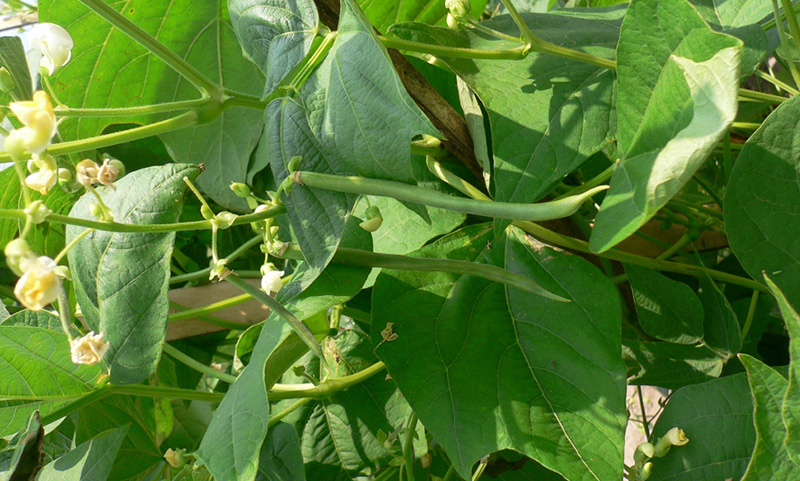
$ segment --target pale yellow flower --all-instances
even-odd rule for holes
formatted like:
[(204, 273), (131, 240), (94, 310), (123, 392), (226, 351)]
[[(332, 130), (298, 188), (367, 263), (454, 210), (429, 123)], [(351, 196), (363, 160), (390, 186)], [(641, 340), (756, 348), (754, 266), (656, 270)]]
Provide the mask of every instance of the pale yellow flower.
[(26, 177), (25, 182), (28, 187), (39, 192), (43, 195), (47, 195), (52, 188), (57, 184), (58, 178), (58, 168), (55, 159), (49, 154), (42, 156), (38, 154), (33, 154), (31, 159), (28, 163), (28, 170), (32, 173)]
[(4, 143), (4, 147), (14, 155), (19, 155), (19, 152), (12, 152), (19, 144), (32, 153), (41, 153), (48, 147), (57, 130), (56, 120), (54, 110), (47, 93), (43, 91), (36, 91), (33, 96), (33, 100), (29, 101), (11, 102), (8, 107), (25, 127), (10, 132)]
[(98, 182), (98, 175), (100, 167), (93, 161), (89, 159), (85, 159), (76, 164), (76, 179), (78, 183), (84, 186), (91, 186), (93, 183)]
[(113, 184), (118, 177), (120, 173), (119, 168), (112, 163), (110, 158), (106, 158), (103, 163), (101, 167), (97, 171), (97, 179), (101, 184), (114, 188), (116, 187)]
[(74, 364), (92, 365), (101, 361), (110, 346), (104, 339), (104, 333), (95, 334), (93, 331), (86, 335), (72, 340), (70, 345), (71, 351), (71, 359)]
[(27, 308), (33, 311), (38, 311), (57, 300), (60, 293), (60, 279), (55, 271), (58, 266), (50, 257), (42, 256), (30, 262), (26, 262), (21, 268), (25, 272), (15, 285), (14, 293), (18, 300)]

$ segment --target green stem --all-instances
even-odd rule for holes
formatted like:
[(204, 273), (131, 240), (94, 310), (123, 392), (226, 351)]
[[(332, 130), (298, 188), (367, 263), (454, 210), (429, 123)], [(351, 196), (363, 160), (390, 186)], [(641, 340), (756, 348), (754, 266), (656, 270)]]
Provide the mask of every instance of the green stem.
[(667, 260), (673, 255), (693, 240), (693, 237), (686, 233), (674, 244), (667, 249), (655, 258), (658, 260)]
[(284, 418), (292, 412), (313, 400), (310, 398), (301, 398), (289, 406), (279, 413), (271, 416), (268, 425), (269, 429), (273, 427)]
[[(194, 317), (208, 323), (224, 329), (239, 331), (245, 330), (252, 325), (243, 323), (229, 321), (206, 314), (196, 314)], [(182, 313), (189, 310), (187, 307), (170, 301), (170, 308), (178, 310)], [(171, 314), (168, 318), (168, 322), (176, 322), (172, 316), (176, 314)]]
[(378, 37), (385, 47), (408, 51), (424, 53), (439, 57), (462, 58), (487, 59), (521, 59), (526, 56), (528, 50), (526, 46), (522, 46), (506, 50), (488, 50), (442, 46), (410, 41), (391, 37), (382, 37)]
[(582, 184), (573, 188), (565, 193), (555, 198), (556, 201), (564, 198), (582, 194), (587, 191), (604, 183), (611, 178), (617, 167), (617, 163), (613, 163), (599, 174), (593, 178)]
[[(25, 175), (21, 162), (14, 159), (10, 159), (13, 161), (15, 170), (20, 183), (20, 188), (22, 192), (23, 201), (26, 208), (29, 206), (31, 202), (30, 190), (25, 181), (26, 176)], [(28, 217), (23, 213), (23, 218)], [(22, 238), (26, 237), (23, 234)]]
[(42, 425), (46, 425), (56, 421), (65, 417), (110, 395), (113, 394), (114, 385), (106, 384), (96, 390), (85, 395), (73, 402), (42, 417)]
[[(159, 224), (126, 224), (114, 222), (103, 222), (66, 216), (58, 214), (50, 214), (46, 217), (47, 221), (68, 225), (80, 226), (108, 232), (144, 232), (153, 233), (211, 229), (212, 225), (210, 220)], [(247, 224), (267, 219), (284, 213), (285, 209), (281, 207), (275, 207), (258, 213), (250, 214), (237, 217), (233, 225)], [(21, 220), (26, 218), (24, 211), (12, 209), (0, 209), (0, 219), (16, 219)]]
[(56, 264), (60, 262), (63, 257), (68, 254), (69, 250), (75, 246), (82, 239), (89, 234), (95, 231), (95, 229), (90, 228), (85, 230), (78, 235), (74, 238), (61, 250), (57, 256), (53, 259)]
[(511, 0), (500, 0), (505, 7), (520, 31), (522, 36), (530, 46), (534, 46), (541, 40), (537, 37), (536, 37), (524, 21)]
[[(118, 132), (72, 141), (53, 144), (48, 148), (47, 152), (54, 156), (81, 152), (111, 146), (165, 133), (176, 130), (197, 125), (198, 117), (196, 111), (189, 111), (175, 117), (159, 122)], [(0, 154), (0, 162), (6, 162), (12, 159), (6, 151)]]
[(738, 94), (740, 100), (747, 100), (763, 102), (768, 103), (779, 104), (789, 99), (789, 98), (771, 94), (749, 90), (748, 89), (740, 88)]
[[(241, 295), (230, 298), (204, 306), (187, 310), (168, 315), (168, 322), (175, 322), (212, 313), (224, 309), (238, 305), (253, 299), (252, 296), (248, 294), (243, 294)], [(239, 323), (230, 323), (233, 324), (238, 324), (237, 329), (245, 329), (250, 326), (249, 324)]]
[(236, 381), (236, 377), (219, 371), (198, 361), (179, 350), (168, 343), (164, 343), (162, 347), (164, 352), (178, 361), (191, 368), (205, 375), (227, 383), (232, 384)]
[(339, 32), (333, 31), (326, 34), (322, 42), (308, 59), (296, 73), (291, 80), (289, 84), (289, 88), (294, 89), (299, 89), (304, 83), (318, 65), (324, 60), (335, 41)]
[(72, 335), (73, 329), (70, 310), (70, 306), (66, 290), (64, 287), (63, 283), (60, 283), (58, 301), (58, 311), (62, 329), (67, 338), (70, 343), (74, 340)]
[[(699, 266), (654, 259), (614, 249), (609, 249), (599, 255), (620, 262), (650, 268), (656, 270), (690, 275), (696, 277), (702, 277), (707, 274), (714, 279), (723, 282), (738, 285), (763, 292), (768, 292), (767, 287), (755, 281), (724, 272), (704, 268)], [(588, 242), (577, 239), (557, 233), (531, 222), (515, 221), (514, 224), (533, 236), (548, 243), (562, 247), (594, 255), (598, 254), (590, 250)]]
[[(793, 54), (789, 56), (789, 67), (796, 83), (800, 86), (800, 76), (797, 71), (795, 61), (800, 59), (800, 26), (797, 19), (792, 2), (791, 0), (781, 0), (781, 3), (786, 14), (788, 24), (796, 50)], [(791, 47), (789, 43), (783, 43), (784, 47), (788, 53), (790, 51)], [(778, 25), (779, 31), (782, 31), (782, 26)], [(781, 42), (785, 41), (782, 37)]]
[(316, 385), (310, 383), (286, 385), (276, 383), (270, 391), (268, 396), (271, 401), (277, 401), (285, 399), (298, 398), (324, 399), (338, 392), (346, 390), (353, 386), (366, 380), (385, 369), (384, 362), (378, 362), (357, 373), (350, 375), (326, 380)]
[(113, 394), (124, 394), (136, 396), (156, 398), (163, 398), (204, 401), (209, 402), (220, 402), (224, 396), (224, 393), (210, 392), (176, 388), (135, 384), (137, 385), (112, 385)]
[(311, 350), (323, 362), (327, 364), (320, 345), (316, 338), (306, 326), (282, 305), (268, 294), (255, 287), (242, 279), (233, 272), (224, 279), (229, 282), (265, 305), (272, 311), (288, 322), (292, 328)]
[(296, 182), (303, 185), (341, 192), (389, 197), (408, 202), (447, 209), (451, 211), (504, 219), (518, 219), (534, 221), (548, 220), (567, 217), (576, 211), (584, 201), (602, 190), (606, 190), (607, 186), (596, 187), (581, 195), (556, 201), (536, 204), (514, 203), (505, 203), (457, 197), (411, 185), (397, 182), (353, 176), (341, 176), (301, 171), (293, 173)]
[(349, 317), (357, 321), (367, 324), (371, 324), (371, 315), (367, 312), (357, 309), (345, 306), (342, 310), (341, 314)]
[(102, 0), (81, 0), (81, 2), (114, 26), (129, 36), (138, 43), (161, 59), (168, 65), (188, 80), (203, 93), (210, 93), (217, 91), (219, 87), (203, 75), (195, 68), (156, 39), (107, 4)]
[(703, 176), (698, 173), (693, 178), (700, 186), (714, 201), (718, 206), (722, 207), (723, 203), (722, 198), (716, 188), (713, 187), (710, 182), (706, 180)]
[(428, 157), (438, 158), (442, 157), (446, 152), (444, 146), (440, 140), (434, 137), (425, 135), (423, 139), (412, 141), (410, 145), (412, 154), (419, 155), (430, 156)]
[(209, 95), (205, 95), (198, 99), (163, 103), (150, 105), (131, 107), (103, 108), (56, 108), (55, 112), (58, 117), (108, 117), (145, 115), (152, 114), (170, 112), (180, 110), (185, 110), (202, 107), (211, 103), (212, 99)]
[(642, 423), (645, 433), (647, 442), (650, 440), (650, 433), (649, 424), (646, 413), (645, 404), (641, 387), (641, 385), (637, 385), (637, 390), (641, 413), (642, 419)]
[(765, 72), (761, 70), (756, 70), (755, 75), (771, 83), (779, 89), (783, 89), (792, 95), (796, 95), (800, 92), (796, 88)]
[[(194, 272), (179, 275), (171, 277), (169, 281), (170, 284), (176, 284), (191, 281), (197, 279), (203, 278), (208, 276), (212, 269), (210, 267)], [(252, 247), (260, 243), (264, 238), (260, 235), (251, 238), (227, 256), (225, 258), (230, 262), (242, 255)]]
[(750, 304), (748, 310), (747, 316), (741, 333), (741, 337), (743, 344), (752, 326), (759, 296), (759, 290), (754, 290), (752, 295)]
[[(512, 286), (551, 299), (569, 303), (567, 299), (547, 291), (527, 277), (516, 274), (494, 265), (451, 259), (410, 257), (401, 255), (385, 254), (362, 250), (339, 247), (330, 262), (353, 266), (425, 272), (443, 272), (464, 275), (471, 275)], [(286, 258), (302, 259), (302, 254), (296, 246), (292, 245), (283, 253)]]
[(465, 180), (459, 177), (450, 171), (444, 168), (443, 165), (432, 157), (426, 157), (426, 163), (428, 170), (441, 180), (462, 193), (474, 199), (481, 200), (492, 200), (477, 188)]
[(472, 481), (478, 481), (481, 477), (488, 463), (488, 461), (486, 458), (482, 458), (479, 463), (478, 466), (472, 476)]
[(418, 419), (416, 412), (412, 412), (409, 422), (406, 435), (405, 444), (403, 450), (404, 459), (406, 468), (407, 478), (408, 481), (415, 481), (414, 466), (414, 462), (415, 456), (413, 442), (415, 432)]
[(514, 37), (510, 35), (505, 34), (496, 30), (489, 28), (477, 22), (473, 19), (469, 18), (467, 23), (463, 25), (467, 28), (470, 28), (494, 37), (501, 40), (522, 43), (526, 43), (519, 37)]
[(455, 467), (451, 464), (442, 480), (443, 481), (452, 481), (455, 476), (457, 476), (456, 474)]
[(243, 107), (264, 110), (268, 106), (269, 102), (265, 100), (263, 101), (258, 97), (243, 94), (230, 90), (226, 89), (223, 96), (228, 98), (225, 100), (222, 107), (226, 110), (233, 107)]
[(550, 54), (592, 65), (613, 70), (616, 70), (616, 61), (607, 59), (564, 47), (539, 39), (538, 42), (532, 45), (532, 50), (542, 53)]

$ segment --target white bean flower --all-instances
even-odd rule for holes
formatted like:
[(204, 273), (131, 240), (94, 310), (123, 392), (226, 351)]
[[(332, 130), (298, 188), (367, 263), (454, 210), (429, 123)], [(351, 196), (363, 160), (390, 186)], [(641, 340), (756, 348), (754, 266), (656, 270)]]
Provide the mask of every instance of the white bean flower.
[(283, 282), (280, 278), (286, 273), (283, 271), (271, 270), (263, 274), (261, 282), (261, 286), (264, 291), (268, 293), (273, 292), (278, 292), (283, 286)]
[(51, 23), (40, 23), (30, 31), (29, 36), (33, 48), (41, 52), (43, 55), (39, 66), (46, 68), (51, 76), (59, 68), (67, 64), (71, 57), (71, 50), (74, 45), (72, 38), (66, 30), (58, 25)]
[(25, 127), (11, 131), (4, 142), (4, 149), (16, 157), (20, 157), (25, 151), (36, 154), (43, 152), (49, 145), (57, 130), (56, 118), (52, 104), (47, 93), (41, 90), (34, 93), (32, 100), (26, 101), (10, 102), (9, 107), (12, 112)]
[(76, 338), (72, 340), (70, 345), (71, 351), (71, 359), (74, 364), (92, 365), (100, 362), (107, 351), (109, 347), (109, 343), (105, 342), (104, 333), (95, 334), (93, 331), (82, 337)]
[(25, 182), (27, 186), (43, 195), (47, 195), (52, 188), (57, 184), (59, 174), (57, 164), (54, 158), (48, 154), (42, 155), (36, 154), (32, 154), (32, 158), (28, 161), (28, 170), (32, 173), (26, 177)]
[(27, 308), (33, 311), (38, 311), (57, 300), (61, 289), (61, 280), (56, 271), (58, 265), (50, 258), (46, 256), (41, 256), (32, 261), (26, 263), (20, 267), (24, 272), (15, 286), (14, 293), (18, 300)]

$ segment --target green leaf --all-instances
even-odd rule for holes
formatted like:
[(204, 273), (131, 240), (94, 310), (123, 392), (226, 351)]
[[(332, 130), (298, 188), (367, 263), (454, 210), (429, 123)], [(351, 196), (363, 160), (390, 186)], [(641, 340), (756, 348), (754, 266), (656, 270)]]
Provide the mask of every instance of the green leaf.
[(641, 342), (629, 340), (623, 340), (623, 357), (630, 365), (628, 383), (638, 385), (653, 385), (673, 389), (710, 380), (721, 375), (724, 364), (722, 359), (716, 354), (707, 348), (690, 345), (684, 345), (665, 342)]
[(761, 279), (762, 271), (766, 273), (785, 295), (791, 305), (800, 301), (800, 246), (796, 241), (800, 233), (800, 227), (795, 223), (786, 221), (797, 214), (800, 203), (800, 183), (797, 176), (800, 171), (800, 146), (794, 140), (798, 134), (796, 127), (800, 119), (800, 99), (792, 98), (775, 109), (745, 144), (735, 162), (724, 199), (725, 226), (731, 248), (744, 269), (755, 279)]
[(128, 430), (119, 447), (118, 454), (114, 460), (108, 479), (118, 481), (127, 481), (140, 480), (158, 464), (163, 461), (162, 453), (158, 446), (155, 431), (155, 420), (152, 416), (152, 409), (145, 404), (153, 405), (151, 400), (128, 396), (116, 395), (110, 398), (103, 399), (80, 410), (74, 443), (81, 444), (91, 441), (99, 435), (127, 424)]
[[(165, 337), (169, 301), (167, 297), (171, 255), (176, 233), (122, 233), (94, 231), (78, 242), (69, 252), (69, 261), (76, 286), (77, 297), (87, 324), (96, 332), (103, 332), (110, 347), (104, 358), (110, 369), (111, 382), (117, 384), (130, 384), (142, 381), (155, 371)], [(133, 224), (178, 222), (182, 209), (182, 200), (187, 187), (183, 177), (194, 178), (200, 172), (195, 166), (187, 164), (172, 164), (144, 169), (129, 174), (118, 181), (116, 190), (103, 187), (98, 189), (104, 202), (112, 211), (117, 222)], [(70, 216), (94, 220), (89, 209), (96, 199), (88, 192), (74, 205)], [(84, 227), (68, 226), (67, 239), (73, 239), (84, 231)]]
[(713, 0), (690, 0), (700, 14), (707, 22), (720, 25), (729, 28), (734, 28), (746, 26), (758, 23), (773, 15), (772, 2), (763, 0), (728, 0), (724, 2), (720, 2)]
[(705, 315), (704, 322), (704, 344), (729, 359), (740, 350), (742, 345), (741, 333), (737, 317), (727, 299), (709, 276), (700, 277), (700, 288), (697, 296), (701, 301)]
[(612, 177), (609, 190), (597, 216), (590, 243), (593, 252), (603, 252), (630, 235), (656, 214), (691, 178), (727, 130), (736, 113), (742, 42), (730, 36), (714, 32), (686, 0), (667, 2), (652, 2), (645, 0), (634, 0), (622, 25), (617, 53), (618, 71), (617, 119), (618, 123), (617, 139), (622, 161)]
[(20, 326), (42, 328), (57, 332), (62, 334), (62, 327), (60, 318), (52, 313), (43, 310), (39, 311), (31, 311), (26, 309), (18, 312), (1, 321), (0, 324), (3, 327)]
[(756, 438), (755, 448), (742, 481), (764, 481), (776, 479), (793, 479), (800, 474), (800, 469), (791, 460), (784, 444), (784, 439), (787, 433), (782, 418), (782, 402), (786, 394), (788, 382), (779, 372), (747, 354), (742, 353), (739, 357), (747, 372), (754, 403), (753, 419), (755, 424)]
[(200, 401), (193, 401), (187, 404), (181, 400), (173, 400), (171, 404), (174, 418), (172, 431), (162, 444), (165, 447), (186, 449), (193, 452), (198, 446), (210, 422), (213, 415), (212, 407), (209, 403)]
[(9, 101), (16, 100), (28, 100), (32, 98), (33, 94), (31, 77), (26, 56), (22, 42), (20, 37), (12, 36), (0, 37), (0, 66), (5, 67), (9, 72), (14, 83), (13, 93), (13, 97), (5, 93), (0, 94), (0, 98), (3, 104), (7, 105)]
[[(44, 416), (63, 406), (67, 403), (93, 390), (101, 373), (99, 366), (76, 365), (71, 362), (69, 342), (66, 336), (62, 333), (39, 327), (23, 327), (2, 325), (0, 329), (0, 436), (4, 436), (21, 429), (29, 415), (39, 409)], [(50, 402), (40, 400), (50, 398)]]
[[(532, 202), (541, 198), (558, 182), (609, 142), (614, 73), (607, 69), (553, 55), (531, 52), (524, 60), (490, 60), (461, 59), (442, 57), (443, 61), (467, 83), (481, 100), (489, 114), (494, 162), (495, 199), (504, 202)], [(544, 40), (606, 58), (613, 58), (624, 8), (611, 8), (582, 12), (570, 9), (544, 14), (534, 13), (522, 14), (526, 24)], [(498, 39), (470, 29), (465, 33), (413, 23), (393, 26), (390, 33), (405, 39), (443, 46), (499, 50), (519, 47), (521, 43)], [(516, 38), (521, 34), (512, 19), (507, 14), (482, 24)]]
[(128, 425), (124, 425), (114, 430), (103, 433), (79, 445), (75, 449), (44, 466), (37, 479), (39, 481), (104, 481), (108, 479), (115, 458), (128, 430)]
[(672, 448), (665, 457), (653, 459), (653, 473), (649, 481), (683, 481), (740, 479), (745, 470), (755, 442), (755, 434), (752, 421), (753, 402), (748, 389), (746, 376), (742, 373), (716, 380), (684, 387), (673, 393), (653, 430), (653, 439), (658, 439), (674, 426), (683, 429), (690, 441), (686, 445)]
[[(423, 248), (413, 255), (478, 261), (498, 266), (531, 278), (550, 291), (572, 300), (568, 303), (558, 302), (477, 277), (438, 273), (425, 274), (384, 270), (376, 281), (372, 301), (372, 337), (378, 355), (424, 425), (445, 450), (460, 476), (468, 479), (472, 464), (488, 453), (507, 448), (521, 452), (568, 479), (620, 479), (624, 423), (624, 367), (620, 359), (619, 302), (613, 286), (588, 261), (542, 245), (513, 229), (494, 242), (489, 224), (464, 228)], [(396, 340), (383, 342), (381, 334), (391, 321)]]
[(312, 0), (230, 0), (229, 5), (231, 21), (240, 43), (247, 55), (261, 70), (266, 78), (262, 98), (267, 97), (275, 88), (308, 54), (317, 35), (319, 21), (316, 6)]
[(636, 310), (642, 329), (649, 335), (661, 340), (682, 344), (695, 344), (701, 341), (704, 335), (703, 327), (704, 313), (702, 304), (693, 290), (687, 285), (670, 279), (654, 270), (631, 265), (625, 265), (625, 271), (629, 278)]
[[(302, 86), (298, 100), (275, 99), (266, 110), (265, 148), (259, 150), (270, 164), (278, 184), (286, 177), (288, 161), (295, 156), (302, 156), (301, 169), (336, 174), (365, 176), (413, 183), (415, 179), (412, 169), (409, 141), (417, 134), (436, 134), (436, 130), (409, 97), (392, 66), (385, 49), (377, 40), (371, 27), (352, 0), (343, 1), (338, 35), (326, 58)], [(284, 200), (294, 233), (310, 266), (319, 271), (329, 262), (343, 234), (345, 222), (354, 204), (355, 196), (308, 188), (296, 183)]]
[(293, 426), (285, 423), (277, 423), (269, 432), (261, 450), (258, 471), (255, 481), (305, 481), (306, 479), (298, 435)]
[(264, 376), (266, 360), (289, 330), (288, 324), (278, 320), (277, 315), (272, 314), (261, 331), (250, 362), (230, 387), (214, 415), (196, 453), (197, 459), (204, 464), (216, 479), (228, 481), (249, 481), (255, 478), (258, 467), (260, 450), (267, 434), (270, 412)]
[[(55, 91), (61, 100), (72, 108), (129, 107), (192, 99), (200, 96), (195, 88), (159, 59), (99, 16), (90, 12), (76, 0), (47, 0), (39, 3), (40, 21), (57, 23), (68, 30), (75, 42), (73, 59), (53, 78)], [(256, 66), (244, 58), (233, 28), (229, 22), (226, 1), (173, 0), (156, 2), (146, 0), (132, 0), (114, 5), (125, 16), (191, 64), (210, 80), (230, 90), (253, 95), (261, 95), (261, 75)], [(250, 156), (263, 130), (262, 115), (257, 109), (235, 107), (222, 112), (210, 123), (162, 135), (171, 157), (177, 162), (205, 163), (206, 174), (198, 178), (198, 185), (217, 202), (229, 208), (244, 208), (245, 204), (229, 188), (230, 182), (246, 182)], [(62, 139), (67, 140), (96, 136), (113, 123), (133, 123), (146, 124), (165, 116), (143, 117), (73, 117), (58, 126)]]
[(12, 446), (9, 450), (0, 452), (0, 481), (18, 481), (34, 479), (37, 473), (41, 470), (44, 457), (43, 443), (44, 439), (44, 433), (39, 412), (33, 412), (22, 429), (11, 441)]
[[(30, 231), (26, 239), (32, 249), (39, 254), (54, 258), (64, 246), (65, 231), (63, 224), (45, 222)], [(0, 172), (0, 183), (3, 187), (0, 197), (0, 208), (9, 209), (24, 209), (24, 202), (21, 192), (21, 185), (14, 168), (9, 168)], [(67, 214), (77, 198), (75, 195), (69, 194), (55, 186), (48, 195), (44, 196), (35, 191), (30, 191), (32, 201), (40, 200), (56, 214)], [(24, 226), (24, 220), (8, 219), (1, 219), (0, 224), (0, 245), (4, 246), (16, 237)]]
[[(416, 21), (434, 25), (444, 25), (446, 16), (448, 11), (444, 2), (432, 2), (425, 0), (407, 0), (399, 2), (375, 0), (358, 0), (359, 5), (370, 22), (381, 32), (385, 32), (392, 24), (409, 21)], [(473, 18), (479, 18), (487, 4), (487, 0), (471, 0), (471, 14)]]
[[(351, 479), (360, 475), (369, 475), (389, 466), (392, 456), (380, 433), (388, 434), (397, 433), (406, 425), (411, 414), (411, 409), (393, 381), (386, 378), (385, 373), (378, 373), (367, 380), (317, 403), (308, 409), (301, 419), (302, 452), (306, 467), (306, 476), (310, 479)], [(326, 340), (324, 346), (326, 357), (336, 376), (351, 375), (377, 362), (369, 335), (361, 330), (357, 325), (343, 322), (336, 338)], [(421, 452), (426, 446), (424, 432), (419, 424), (417, 434), (419, 443), (415, 443), (416, 452)], [(317, 375), (320, 363), (312, 358), (306, 365), (306, 371)], [(402, 438), (397, 438), (394, 446), (398, 447)]]
[(798, 383), (800, 379), (800, 317), (777, 286), (773, 283), (769, 277), (765, 276), (765, 280), (772, 293), (776, 298), (790, 337), (789, 352), (791, 360), (789, 367), (789, 374), (787, 390), (782, 405), (782, 416), (786, 431), (786, 436), (784, 443), (787, 454), (796, 465), (800, 466), (800, 387)]

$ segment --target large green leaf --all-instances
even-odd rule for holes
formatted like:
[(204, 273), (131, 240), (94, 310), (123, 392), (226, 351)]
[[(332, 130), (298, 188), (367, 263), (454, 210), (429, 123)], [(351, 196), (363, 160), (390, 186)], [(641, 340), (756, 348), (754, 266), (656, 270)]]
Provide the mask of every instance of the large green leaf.
[(63, 332), (60, 318), (52, 313), (44, 310), (38, 311), (23, 310), (11, 315), (0, 322), (3, 327), (17, 326), (22, 327), (22, 326), (31, 327), (43, 328), (60, 333)]
[(101, 434), (81, 444), (66, 454), (44, 466), (36, 481), (105, 481), (109, 479), (109, 475), (115, 458), (128, 430), (128, 425), (123, 425), (119, 428)]
[(152, 415), (152, 409), (143, 405), (152, 401), (128, 396), (116, 395), (91, 404), (79, 411), (79, 419), (75, 435), (75, 443), (80, 445), (88, 442), (100, 435), (127, 425), (128, 429), (118, 449), (118, 455), (114, 459), (108, 479), (118, 481), (127, 481), (140, 480), (158, 464), (163, 461), (162, 453), (158, 446), (155, 431), (155, 420)]
[(792, 462), (784, 444), (786, 432), (782, 417), (782, 402), (787, 391), (788, 381), (776, 370), (749, 355), (741, 354), (740, 358), (747, 371), (754, 403), (754, 412), (753, 416), (756, 434), (756, 441), (753, 453), (742, 481), (765, 481), (777, 479), (794, 479), (800, 475), (800, 468)]
[(260, 459), (256, 481), (305, 481), (306, 479), (298, 435), (293, 426), (285, 423), (279, 423), (271, 428), (260, 452)]
[[(104, 358), (110, 369), (111, 382), (118, 384), (138, 383), (154, 372), (165, 337), (169, 301), (167, 297), (171, 255), (176, 233), (122, 233), (94, 231), (78, 242), (68, 253), (79, 304), (88, 325), (96, 332), (104, 332), (110, 347)], [(196, 166), (186, 164), (173, 164), (139, 170), (129, 174), (116, 183), (116, 191), (106, 187), (98, 189), (105, 204), (112, 210), (116, 222), (134, 224), (175, 222), (179, 220), (183, 205), (182, 200), (187, 187), (183, 177), (194, 178), (199, 172)], [(96, 200), (88, 192), (73, 206), (70, 216), (91, 219), (90, 206)], [(72, 240), (86, 229), (70, 225), (67, 229), (67, 238)]]
[[(614, 73), (610, 70), (556, 56), (531, 52), (524, 60), (487, 60), (442, 58), (476, 93), (487, 109), (491, 126), (496, 200), (506, 202), (532, 202), (544, 196), (553, 186), (608, 142), (611, 117)], [(526, 23), (541, 39), (613, 60), (619, 32), (619, 23), (625, 12), (624, 7), (588, 11), (564, 10), (547, 14), (532, 13), (522, 14)], [(391, 33), (405, 39), (446, 46), (498, 50), (520, 47), (519, 43), (499, 39), (474, 30), (463, 33), (416, 23), (406, 23), (392, 27)], [(521, 35), (512, 19), (506, 14), (483, 24), (513, 37)]]
[[(75, 42), (75, 54), (68, 65), (55, 75), (55, 89), (60, 99), (71, 107), (127, 107), (190, 99), (200, 97), (196, 89), (158, 58), (75, 0), (47, 0), (39, 3), (39, 17), (41, 21), (57, 23), (68, 30)], [(226, 1), (221, 0), (197, 2), (190, 0), (174, 0), (154, 2), (146, 0), (132, 0), (112, 3), (113, 7), (187, 61), (213, 82), (218, 82), (226, 88), (247, 94), (260, 95), (262, 90), (261, 74), (255, 66), (244, 58), (228, 17)], [(245, 182), (250, 155), (263, 129), (262, 116), (258, 109), (233, 108), (223, 112), (211, 123), (161, 136), (175, 162), (204, 163), (207, 173), (198, 179), (199, 185), (216, 201), (228, 207), (244, 208), (244, 203), (229, 190), (232, 181)], [(94, 118), (90, 117), (69, 118), (58, 129), (65, 140), (95, 136), (112, 123), (148, 123), (157, 117)]]
[(20, 37), (10, 36), (0, 37), (0, 66), (4, 67), (9, 73), (14, 83), (13, 93), (15, 98), (12, 97), (5, 93), (0, 94), (3, 103), (7, 105), (8, 101), (13, 100), (27, 100), (31, 99), (33, 94), (31, 77), (23, 45)]
[[(445, 450), (461, 477), (469, 478), (471, 465), (487, 453), (507, 448), (517, 450), (569, 479), (620, 479), (624, 423), (624, 367), (620, 359), (620, 306), (614, 287), (587, 261), (535, 242), (514, 229), (494, 241), (489, 225), (475, 225), (458, 231), (420, 250), (416, 255), (486, 262), (531, 278), (550, 291), (572, 300), (568, 303), (559, 302), (476, 277), (439, 273), (425, 274), (384, 270), (376, 281), (372, 302), (372, 335), (377, 353), (424, 425)], [(383, 342), (381, 332), (390, 327), (397, 338)]]
[(764, 277), (772, 293), (776, 298), (790, 337), (789, 353), (791, 360), (789, 367), (789, 374), (787, 390), (782, 405), (782, 417), (786, 429), (785, 448), (790, 458), (796, 465), (800, 466), (800, 388), (798, 384), (800, 380), (800, 316), (797, 312), (789, 303), (778, 287), (768, 277)]
[[(277, 181), (281, 182), (287, 175), (287, 165), (291, 158), (302, 155), (302, 169), (335, 174), (354, 174), (413, 183), (415, 179), (410, 161), (410, 140), (417, 134), (436, 134), (435, 129), (416, 106), (404, 89), (383, 46), (378, 42), (371, 27), (352, 0), (344, 0), (342, 6), (338, 35), (327, 57), (303, 85), (298, 100), (278, 99), (269, 104), (266, 114), (265, 149), (259, 149), (270, 163)], [(294, 185), (285, 202), (292, 227), (310, 267), (320, 270), (329, 262), (343, 234), (344, 225), (355, 200), (355, 196), (308, 188), (301, 185)]]
[(653, 270), (633, 265), (625, 265), (625, 271), (629, 278), (636, 310), (642, 329), (649, 335), (661, 340), (683, 344), (697, 344), (704, 336), (703, 327), (704, 313), (703, 306), (695, 293), (688, 285), (672, 280)]
[(726, 298), (711, 278), (706, 276), (700, 279), (700, 288), (697, 296), (701, 301), (705, 315), (704, 322), (704, 342), (707, 347), (729, 359), (741, 349), (742, 343), (740, 327), (736, 314)]
[(629, 236), (646, 222), (677, 193), (694, 174), (726, 131), (736, 114), (742, 42), (733, 37), (713, 31), (686, 0), (663, 2), (634, 0), (622, 25), (618, 50), (617, 140), (622, 161), (612, 177), (609, 190), (598, 214), (590, 243), (593, 252), (602, 252)]
[[(369, 20), (379, 31), (384, 32), (393, 24), (408, 21), (417, 21), (433, 25), (436, 24), (443, 25), (448, 11), (444, 2), (421, 0), (386, 1), (380, 0), (357, 0), (360, 6)], [(478, 19), (487, 4), (487, 0), (474, 0), (470, 2), (472, 16)]]
[(196, 453), (197, 459), (204, 464), (215, 478), (221, 481), (252, 481), (256, 476), (261, 448), (267, 435), (270, 412), (264, 376), (264, 367), (269, 356), (289, 329), (288, 325), (280, 321), (277, 315), (272, 314), (261, 331), (250, 361), (229, 389), (214, 415)]
[(653, 385), (671, 389), (675, 389), (688, 385), (711, 380), (721, 375), (724, 363), (720, 356), (705, 347), (701, 347), (663, 342), (643, 342), (628, 340), (623, 340), (623, 357), (630, 365), (628, 383), (638, 385)]
[[(0, 436), (4, 436), (21, 429), (29, 415), (38, 409), (44, 416), (84, 394), (92, 391), (101, 372), (99, 366), (88, 366), (76, 365), (71, 362), (69, 342), (66, 336), (62, 333), (39, 327), (0, 326)], [(51, 398), (52, 402), (38, 401), (43, 398)]]
[(760, 22), (773, 14), (772, 2), (763, 0), (729, 0), (721, 2), (717, 0), (691, 0), (691, 2), (706, 21), (713, 24), (717, 24), (729, 28), (734, 28), (747, 26)]
[(653, 459), (653, 473), (649, 481), (683, 481), (740, 479), (745, 470), (755, 442), (755, 433), (752, 422), (753, 402), (748, 389), (746, 376), (742, 373), (720, 379), (684, 387), (674, 392), (653, 429), (653, 438), (658, 439), (674, 426), (683, 429), (690, 440), (685, 446), (673, 447), (665, 457)]
[(760, 280), (763, 271), (767, 274), (786, 296), (790, 304), (800, 304), (800, 244), (795, 242), (800, 234), (800, 225), (786, 220), (800, 214), (800, 144), (797, 140), (800, 136), (796, 127), (800, 119), (800, 99), (793, 98), (778, 107), (748, 140), (736, 160), (724, 199), (725, 224), (731, 248), (744, 269), (755, 279)]
[(311, 49), (314, 38), (317, 36), (318, 18), (316, 7), (312, 0), (230, 0), (229, 5), (233, 27), (244, 50), (251, 60), (256, 63), (266, 77), (263, 93), (263, 97), (267, 97), (292, 69), (301, 62)]

